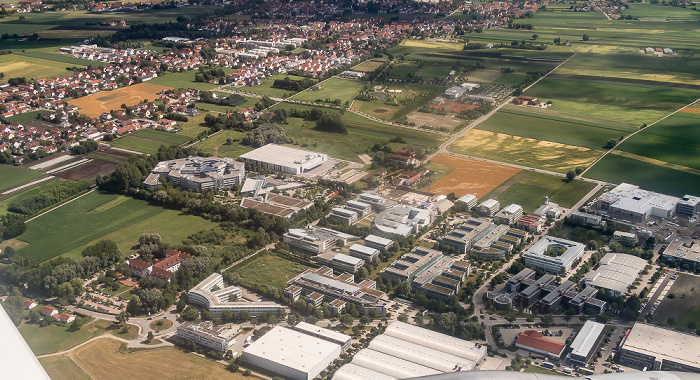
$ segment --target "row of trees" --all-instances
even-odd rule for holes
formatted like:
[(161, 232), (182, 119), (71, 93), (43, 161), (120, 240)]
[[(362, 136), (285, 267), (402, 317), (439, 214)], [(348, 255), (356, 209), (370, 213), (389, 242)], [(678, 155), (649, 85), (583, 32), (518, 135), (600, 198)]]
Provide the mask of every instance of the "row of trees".
[(273, 82), (272, 87), (275, 88), (298, 92), (308, 88), (316, 84), (316, 81), (310, 78), (305, 78), (297, 80), (293, 80), (289, 77), (285, 77), (284, 79), (277, 79)]
[(32, 215), (37, 213), (42, 210), (57, 204), (66, 200), (89, 189), (90, 183), (83, 181), (63, 181), (54, 186), (44, 190), (33, 196), (10, 203), (7, 210), (17, 213), (27, 215)]
[(236, 107), (246, 102), (246, 98), (240, 95), (236, 94), (232, 94), (224, 98), (214, 98), (211, 92), (206, 91), (202, 91), (200, 94), (200, 101), (206, 103), (224, 106), (231, 107)]

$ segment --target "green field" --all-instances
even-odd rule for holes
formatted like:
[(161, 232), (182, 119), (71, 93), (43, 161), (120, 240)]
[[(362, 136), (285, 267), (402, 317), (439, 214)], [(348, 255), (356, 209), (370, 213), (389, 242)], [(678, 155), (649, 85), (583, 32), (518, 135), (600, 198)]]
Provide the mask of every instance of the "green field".
[(309, 89), (292, 97), (292, 100), (308, 102), (314, 102), (318, 99), (324, 100), (327, 99), (333, 100), (340, 99), (342, 105), (346, 102), (351, 102), (355, 97), (364, 87), (364, 82), (350, 80), (337, 78), (331, 78), (319, 84), (323, 88), (316, 90)]
[(107, 62), (93, 61), (76, 58), (71, 55), (51, 52), (43, 51), (26, 51), (28, 52), (16, 53), (21, 56), (30, 57), (52, 61), (64, 63), (72, 65), (89, 66), (100, 67), (110, 65)]
[(641, 18), (679, 20), (691, 20), (695, 21), (700, 20), (700, 12), (689, 8), (684, 8), (666, 5), (656, 4), (630, 4), (629, 9), (623, 12), (623, 14)]
[(128, 198), (124, 200), (117, 195), (94, 191), (67, 204), (37, 218), (27, 223), (28, 230), (17, 239), (30, 244), (18, 250), (18, 255), (42, 262), (77, 248), (111, 233), (136, 224), (150, 217), (163, 212), (162, 208), (148, 205), (145, 201)]
[(0, 55), (0, 67), (6, 78), (21, 77), (26, 77), (28, 80), (32, 78), (46, 78), (58, 76), (72, 75), (72, 72), (65, 69), (66, 63), (49, 60), (14, 54), (8, 54), (4, 55)]
[[(426, 147), (434, 147), (446, 140), (446, 136), (416, 130), (392, 126), (372, 121), (354, 113), (346, 112), (341, 116), (348, 128), (349, 133), (345, 135), (314, 131), (315, 122), (305, 120), (297, 118), (288, 118), (288, 124), (282, 125), (288, 135), (299, 141), (302, 145), (308, 145), (308, 149), (329, 154), (333, 157), (357, 162), (361, 162), (356, 155), (365, 153), (376, 143), (385, 143), (389, 140), (399, 136), (405, 139), (407, 143)], [(282, 103), (272, 108), (276, 109), (283, 108), (290, 109), (309, 109), (314, 107), (286, 103)], [(339, 112), (332, 109), (324, 108), (324, 112)]]
[(127, 135), (111, 142), (110, 143), (111, 145), (116, 147), (140, 152), (150, 154), (155, 154), (158, 150), (161, 145), (172, 145), (170, 144), (166, 144), (160, 141), (148, 140), (129, 135)]
[(568, 184), (560, 177), (529, 171), (521, 171), (504, 183), (484, 196), (483, 199), (496, 198), (503, 207), (513, 203), (521, 205), (526, 213), (530, 213), (537, 209), (542, 203), (545, 196), (548, 196), (551, 202), (557, 203), (562, 207), (568, 208), (573, 206), (584, 196), (596, 186), (592, 183), (576, 180)]
[(203, 91), (207, 91), (220, 86), (206, 82), (195, 82), (195, 75), (199, 72), (196, 70), (191, 70), (191, 71), (180, 73), (168, 73), (148, 81), (149, 84), (153, 84), (172, 87), (176, 89), (181, 88), (191, 88)]
[(207, 126), (203, 126), (204, 120), (206, 113), (202, 112), (196, 116), (189, 116), (187, 122), (177, 122), (176, 129), (178, 130), (177, 134), (188, 138), (193, 139), (202, 132), (208, 130)]
[[(183, 214), (179, 211), (165, 209), (161, 209), (161, 212), (154, 214), (127, 226), (102, 236), (97, 237), (93, 241), (87, 242), (65, 253), (64, 256), (76, 258), (80, 257), (82, 251), (89, 245), (95, 244), (100, 240), (108, 239), (114, 241), (118, 246), (122, 252), (126, 256), (136, 253), (138, 246), (138, 240), (142, 233), (155, 233), (159, 234), (164, 242), (175, 244), (180, 242), (189, 236), (199, 231), (215, 227), (216, 223), (210, 221), (197, 216)], [(146, 208), (153, 208), (153, 206), (146, 206)], [(129, 198), (122, 196), (128, 200)]]
[(228, 138), (235, 140), (239, 140), (245, 136), (244, 132), (232, 130), (222, 130), (212, 136), (206, 138), (206, 139), (198, 141), (195, 146), (199, 148), (204, 152), (210, 153), (216, 156), (225, 157), (236, 158), (242, 154), (254, 149), (252, 148), (254, 147), (241, 145), (240, 143), (236, 142), (229, 145), (226, 144)]
[(492, 84), (506, 86), (510, 86), (514, 87), (519, 85), (527, 78), (525, 75), (521, 74), (510, 73), (506, 73), (501, 75), (497, 78), (491, 82)]
[(620, 150), (691, 168), (700, 169), (700, 132), (697, 127), (700, 123), (700, 114), (677, 113), (672, 116), (639, 132), (622, 143), (618, 148)]
[[(658, 307), (656, 311), (653, 315), (653, 322), (664, 325), (668, 325), (668, 319), (672, 318), (676, 320), (676, 324), (670, 327), (680, 330), (694, 332), (700, 325), (700, 278), (698, 277), (681, 273), (669, 291), (669, 294), (673, 294), (676, 297), (670, 298), (666, 297)], [(688, 322), (692, 322), (697, 326), (691, 330), (688, 326)]]
[(605, 117), (615, 120), (623, 121), (627, 120), (624, 115), (618, 117), (614, 114), (600, 115), (595, 108), (588, 108), (584, 114), (578, 109), (560, 109), (557, 105), (558, 99), (577, 103), (585, 103), (604, 106), (611, 105), (623, 108), (638, 115), (639, 119), (647, 123), (656, 122), (658, 113), (651, 113), (647, 111), (662, 111), (668, 114), (694, 101), (700, 96), (700, 92), (692, 90), (670, 88), (665, 86), (643, 85), (635, 85), (626, 83), (607, 81), (554, 78), (545, 78), (526, 92), (527, 95), (538, 97), (541, 101), (552, 100), (556, 110), (596, 117)]
[(601, 149), (609, 139), (615, 139), (637, 130), (634, 126), (603, 120), (593, 120), (546, 109), (518, 106), (506, 106), (484, 122), (478, 125), (479, 129), (565, 144), (584, 147), (591, 149)]
[(0, 191), (6, 190), (17, 186), (40, 178), (44, 176), (44, 174), (36, 171), (12, 166), (8, 165), (0, 164)]
[(700, 186), (700, 176), (694, 174), (665, 167), (614, 154), (608, 154), (585, 173), (585, 177), (606, 181), (617, 184), (623, 182), (635, 184), (644, 189), (681, 197), (686, 194), (695, 194)]
[(131, 134), (131, 136), (140, 138), (159, 141), (163, 143), (175, 145), (180, 145), (190, 140), (189, 138), (179, 134), (168, 132), (151, 129), (144, 129)]
[(41, 191), (49, 188), (59, 183), (59, 181), (56, 177), (55, 179), (46, 180), (34, 186), (28, 187), (9, 194), (5, 196), (0, 197), (0, 215), (4, 215), (8, 212), (8, 208), (11, 203), (24, 199), (28, 198), (37, 194)]
[(281, 290), (285, 288), (287, 281), (309, 268), (305, 266), (279, 257), (272, 254), (267, 254), (261, 253), (252, 260), (230, 269), (229, 271), (241, 277), (243, 281), (275, 287)]
[(76, 331), (68, 331), (68, 325), (52, 324), (41, 328), (38, 324), (31, 324), (23, 323), (17, 328), (35, 355), (41, 355), (63, 351), (75, 346), (94, 337), (106, 332), (108, 329), (113, 330), (113, 323), (103, 320), (95, 320)]
[(17, 115), (15, 115), (5, 119), (8, 122), (26, 123), (31, 121), (36, 120), (37, 116), (41, 114), (46, 113), (46, 111), (41, 110), (39, 111), (33, 111), (27, 112)]
[(240, 92), (272, 97), (277, 98), (282, 98), (283, 96), (295, 93), (292, 91), (281, 89), (271, 87), (276, 79), (284, 79), (288, 77), (292, 80), (299, 80), (305, 78), (299, 76), (283, 74), (278, 74), (264, 79), (260, 85), (249, 87), (248, 86), (236, 88), (235, 90)]
[(376, 101), (365, 101), (355, 100), (352, 105), (352, 109), (354, 109), (380, 119), (386, 120), (390, 120), (393, 116), (396, 111), (399, 110), (399, 106), (388, 105), (382, 102)]

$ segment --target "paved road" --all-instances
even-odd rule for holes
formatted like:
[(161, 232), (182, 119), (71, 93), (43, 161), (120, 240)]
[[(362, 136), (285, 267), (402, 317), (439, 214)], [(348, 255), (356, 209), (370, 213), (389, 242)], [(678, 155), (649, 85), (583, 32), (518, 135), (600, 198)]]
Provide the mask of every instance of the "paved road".
[(650, 313), (651, 309), (656, 301), (656, 300), (660, 298), (661, 294), (671, 279), (672, 276), (678, 273), (674, 271), (670, 271), (663, 279), (659, 279), (660, 285), (657, 290), (654, 294), (649, 295), (649, 300), (646, 305), (642, 310), (640, 314), (640, 318), (644, 318)]

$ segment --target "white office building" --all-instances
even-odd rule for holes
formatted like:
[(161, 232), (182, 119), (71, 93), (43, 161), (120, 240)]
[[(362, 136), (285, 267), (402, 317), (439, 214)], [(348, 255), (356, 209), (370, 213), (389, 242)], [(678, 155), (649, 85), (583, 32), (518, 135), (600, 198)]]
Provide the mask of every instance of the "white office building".
[(328, 160), (328, 156), (326, 154), (303, 150), (275, 144), (268, 144), (245, 154), (239, 156), (239, 160), (263, 167), (267, 169), (286, 173), (296, 175), (309, 171), (319, 166)]
[(606, 213), (611, 217), (638, 223), (643, 222), (649, 217), (670, 218), (674, 212), (680, 199), (672, 196), (657, 193), (641, 189), (637, 186), (632, 184), (622, 183), (613, 189), (601, 195), (598, 199), (596, 203), (597, 208)]
[(177, 337), (183, 339), (189, 340), (206, 347), (219, 351), (224, 352), (228, 351), (231, 346), (236, 343), (235, 336), (241, 329), (222, 326), (216, 327), (209, 321), (206, 322), (198, 323), (185, 322), (177, 327)]
[[(558, 274), (563, 269), (569, 269), (575, 260), (582, 256), (585, 250), (585, 246), (583, 244), (563, 239), (550, 236), (544, 236), (523, 254), (524, 262), (525, 265), (544, 270), (548, 272)], [(559, 251), (563, 249), (563, 253), (557, 256), (550, 256), (545, 253)]]
[[(248, 312), (250, 316), (255, 317), (266, 312), (277, 312), (282, 306), (274, 302), (248, 302), (243, 300), (240, 288), (233, 286), (226, 287), (222, 276), (218, 273), (214, 273), (198, 284), (188, 292), (188, 302), (199, 306), (207, 310), (217, 317), (221, 317), (224, 311), (229, 310), (235, 313), (239, 313), (243, 311)], [(219, 290), (213, 290), (216, 286)]]

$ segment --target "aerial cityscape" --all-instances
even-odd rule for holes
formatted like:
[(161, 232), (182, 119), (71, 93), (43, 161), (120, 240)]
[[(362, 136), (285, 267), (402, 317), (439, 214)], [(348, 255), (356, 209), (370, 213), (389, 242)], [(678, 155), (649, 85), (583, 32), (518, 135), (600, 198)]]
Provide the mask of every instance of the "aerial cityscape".
[(0, 379), (106, 380), (130, 378), (267, 380), (548, 379), (562, 378), (700, 380), (700, 11), (697, 2), (658, 0), (553, 1), (429, 0), (251, 0), (113, 1), (9, 0), (0, 7)]

